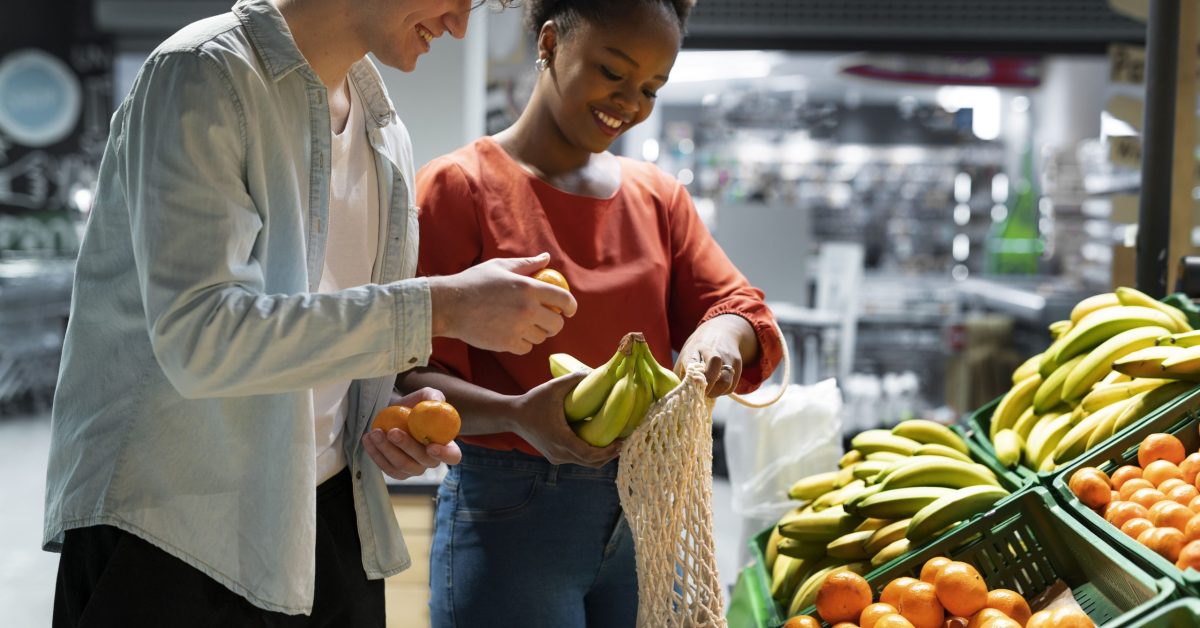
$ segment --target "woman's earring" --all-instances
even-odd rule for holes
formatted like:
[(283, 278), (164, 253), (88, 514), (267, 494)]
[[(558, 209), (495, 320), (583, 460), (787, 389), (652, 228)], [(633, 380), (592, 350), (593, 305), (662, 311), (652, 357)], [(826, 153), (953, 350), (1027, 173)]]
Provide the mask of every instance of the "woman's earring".
[(539, 57), (535, 62), (535, 67), (538, 72), (544, 72), (548, 68), (549, 64), (549, 59), (545, 57)]

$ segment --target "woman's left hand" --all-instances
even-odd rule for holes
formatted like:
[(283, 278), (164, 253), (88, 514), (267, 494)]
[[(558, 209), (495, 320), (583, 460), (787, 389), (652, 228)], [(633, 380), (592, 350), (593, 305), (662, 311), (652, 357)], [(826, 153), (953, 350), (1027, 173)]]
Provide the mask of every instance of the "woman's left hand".
[(707, 397), (717, 397), (734, 391), (739, 383), (744, 363), (756, 359), (758, 352), (758, 340), (753, 328), (743, 317), (731, 314), (717, 316), (700, 325), (687, 340), (679, 354), (674, 370), (682, 379), (689, 363), (699, 362), (705, 365), (706, 393)]

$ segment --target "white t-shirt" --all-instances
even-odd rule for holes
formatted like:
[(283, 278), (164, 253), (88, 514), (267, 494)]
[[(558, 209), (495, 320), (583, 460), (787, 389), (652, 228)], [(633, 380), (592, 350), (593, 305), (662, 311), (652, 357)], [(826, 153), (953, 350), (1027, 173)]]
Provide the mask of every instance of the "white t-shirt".
[[(378, 246), (379, 216), (379, 195), (375, 163), (366, 133), (364, 112), (360, 96), (348, 78), (350, 101), (349, 117), (341, 134), (337, 133), (331, 119), (331, 176), (329, 194), (328, 230), (323, 270), (319, 285), (319, 292), (332, 292), (370, 283)], [(336, 381), (314, 388), (312, 392), (314, 408), (317, 481), (321, 483), (337, 474), (347, 464), (343, 448), (343, 432), (348, 409), (350, 381)]]

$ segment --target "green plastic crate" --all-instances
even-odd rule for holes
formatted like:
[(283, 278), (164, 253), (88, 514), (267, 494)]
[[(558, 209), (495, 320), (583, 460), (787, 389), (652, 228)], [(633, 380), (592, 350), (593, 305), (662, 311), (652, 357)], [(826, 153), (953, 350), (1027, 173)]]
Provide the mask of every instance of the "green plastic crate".
[[(749, 541), (752, 563), (739, 574), (731, 600), (731, 609), (727, 614), (731, 628), (738, 626), (777, 626), (785, 620), (786, 609), (782, 609), (770, 596), (771, 577), (765, 566), (765, 547), (774, 526), (770, 526), (757, 534)], [(973, 458), (994, 472), (1000, 484), (1014, 495), (1004, 499), (1000, 503), (1013, 499), (1027, 483), (1023, 485), (1014, 480), (1014, 476), (994, 459), (990, 460), (979, 451), (979, 447), (970, 441), (969, 435), (957, 425), (951, 427), (967, 444)], [(961, 524), (930, 540), (927, 544), (937, 542), (965, 525)], [(754, 595), (762, 596), (759, 600), (750, 601)], [(886, 569), (887, 564), (879, 568)]]
[(1195, 598), (1186, 598), (1168, 604), (1164, 607), (1150, 612), (1139, 620), (1130, 624), (1130, 628), (1193, 628), (1200, 625), (1200, 601)]
[[(1027, 598), (1034, 598), (1060, 578), (1068, 585), (1082, 608), (1098, 625), (1111, 628), (1132, 626), (1137, 619), (1175, 596), (1176, 588), (1170, 580), (1153, 577), (1077, 522), (1056, 504), (1048, 491), (1041, 487), (1031, 486), (986, 514), (940, 540), (866, 575), (877, 596), (886, 584), (901, 576), (918, 577), (924, 563), (937, 555), (973, 564), (990, 588), (1005, 588), (1015, 590)], [(804, 613), (813, 614), (816, 610), (809, 608)]]
[(1148, 435), (1154, 433), (1170, 433), (1179, 438), (1189, 453), (1200, 449), (1200, 387), (1179, 397), (1155, 411), (1148, 421), (1139, 422), (1134, 430), (1121, 433), (1107, 443), (1086, 453), (1067, 467), (1066, 472), (1056, 478), (1052, 487), (1055, 495), (1068, 511), (1095, 531), (1101, 538), (1119, 548), (1152, 574), (1170, 579), (1183, 591), (1191, 595), (1200, 594), (1200, 574), (1193, 570), (1182, 572), (1170, 562), (1136, 542), (1078, 500), (1068, 487), (1069, 475), (1083, 466), (1097, 467), (1111, 474), (1117, 467), (1132, 462), (1136, 465), (1138, 445)]

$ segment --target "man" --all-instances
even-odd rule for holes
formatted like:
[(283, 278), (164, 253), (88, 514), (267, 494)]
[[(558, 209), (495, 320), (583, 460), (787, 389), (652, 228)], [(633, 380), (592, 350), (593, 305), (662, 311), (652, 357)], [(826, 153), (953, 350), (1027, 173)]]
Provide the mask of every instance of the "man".
[[(148, 59), (115, 117), (101, 169), (96, 203), (81, 250), (53, 417), (44, 547), (62, 551), (55, 603), (55, 626), (383, 625), (382, 579), (410, 566), (380, 471), (402, 479), (462, 457), (456, 445), (423, 447), (399, 430), (367, 432), (371, 419), (389, 400), (396, 373), (427, 363), (432, 336), (457, 338), (484, 349), (523, 353), (558, 332), (577, 305), (567, 292), (527, 277), (547, 263), (547, 257), (493, 260), (452, 276), (413, 280), (418, 246), (411, 146), (367, 53), (408, 72), (441, 34), (464, 37), (471, 8), (469, 0), (240, 0), (230, 13), (194, 23), (167, 40)], [(439, 391), (421, 389), (398, 402), (442, 397)], [(403, 97), (438, 98), (433, 92)]]

